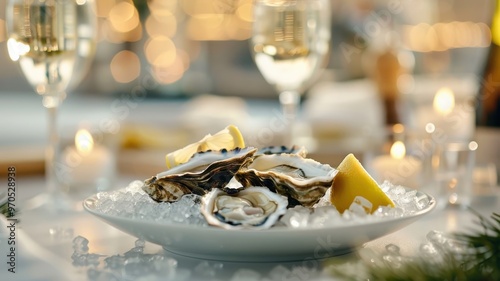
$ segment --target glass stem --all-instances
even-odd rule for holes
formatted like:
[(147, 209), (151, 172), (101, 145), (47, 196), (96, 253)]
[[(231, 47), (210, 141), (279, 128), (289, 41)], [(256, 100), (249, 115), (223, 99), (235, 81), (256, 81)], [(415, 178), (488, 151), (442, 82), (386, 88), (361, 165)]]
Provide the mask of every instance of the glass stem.
[(286, 120), (285, 129), (283, 136), (284, 138), (284, 144), (290, 146), (294, 145), (295, 137), (295, 125), (297, 113), (298, 105), (300, 101), (300, 93), (296, 91), (284, 91), (280, 93), (279, 98), (281, 104), (284, 117), (284, 120)]
[(46, 149), (45, 166), (45, 171), (47, 187), (49, 196), (54, 196), (60, 192), (59, 187), (59, 183), (56, 170), (56, 165), (59, 154), (59, 136), (57, 128), (57, 117), (58, 107), (56, 104), (55, 106), (47, 107), (48, 113), (48, 144)]

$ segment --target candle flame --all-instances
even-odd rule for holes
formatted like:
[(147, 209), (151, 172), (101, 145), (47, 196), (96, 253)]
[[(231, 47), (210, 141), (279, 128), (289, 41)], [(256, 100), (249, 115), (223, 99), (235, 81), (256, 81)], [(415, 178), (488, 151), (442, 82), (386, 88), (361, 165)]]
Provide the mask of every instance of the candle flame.
[(92, 136), (89, 131), (85, 129), (81, 129), (79, 130), (78, 130), (75, 136), (75, 145), (77, 150), (80, 154), (87, 155), (92, 151), (94, 145), (94, 141)]
[(391, 147), (390, 152), (391, 157), (395, 158), (396, 159), (402, 159), (405, 157), (406, 153), (406, 149), (404, 143), (400, 141), (396, 141)]
[(439, 90), (436, 94), (433, 101), (433, 107), (435, 111), (443, 115), (447, 115), (447, 114), (451, 113), (455, 106), (455, 98), (452, 90), (448, 88), (444, 87)]

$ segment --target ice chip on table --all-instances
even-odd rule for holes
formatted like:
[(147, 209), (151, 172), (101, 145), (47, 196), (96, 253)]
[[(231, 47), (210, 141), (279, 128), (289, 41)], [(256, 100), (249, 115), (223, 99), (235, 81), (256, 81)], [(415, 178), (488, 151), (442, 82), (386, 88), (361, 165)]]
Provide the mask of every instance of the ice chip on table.
[(269, 278), (274, 281), (275, 280), (281, 280), (290, 276), (291, 272), (291, 270), (287, 268), (282, 265), (278, 265), (271, 270), (268, 275)]
[(73, 239), (73, 249), (75, 253), (80, 254), (84, 254), (88, 253), (89, 248), (88, 247), (89, 240), (82, 236), (78, 236)]
[(145, 240), (141, 239), (137, 239), (135, 242), (135, 246), (137, 247), (141, 247), (144, 248), (145, 246)]
[(49, 228), (49, 232), (50, 236), (54, 239), (60, 240), (64, 240), (73, 238), (74, 233), (74, 229), (72, 228), (65, 228), (60, 226), (57, 226)]
[(385, 248), (388, 253), (395, 255), (400, 255), (400, 247), (396, 245), (391, 243), (391, 244), (386, 245)]
[(113, 269), (120, 269), (123, 265), (126, 259), (124, 256), (120, 255), (114, 255), (112, 256), (106, 257), (104, 260), (105, 266), (106, 268)]
[(447, 239), (444, 234), (443, 232), (434, 230), (432, 231), (430, 231), (426, 236), (427, 240), (432, 243), (437, 245), (441, 245), (445, 243)]
[(258, 272), (254, 270), (242, 268), (236, 271), (230, 280), (233, 281), (256, 281), (260, 280), (261, 276), (262, 275)]
[(215, 277), (217, 272), (216, 271), (211, 262), (207, 261), (201, 261), (194, 269), (195, 273), (206, 278), (211, 278)]

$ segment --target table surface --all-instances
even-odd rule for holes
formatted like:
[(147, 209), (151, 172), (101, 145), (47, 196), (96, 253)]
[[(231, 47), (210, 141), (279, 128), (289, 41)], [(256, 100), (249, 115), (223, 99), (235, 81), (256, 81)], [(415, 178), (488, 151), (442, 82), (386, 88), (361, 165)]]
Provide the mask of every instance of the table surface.
[[(347, 264), (360, 260), (360, 254), (370, 251), (381, 257), (387, 244), (395, 244), (400, 247), (402, 255), (413, 256), (417, 255), (421, 244), (426, 243), (426, 235), (433, 230), (447, 232), (466, 231), (477, 226), (474, 222), (476, 218), (470, 211), (453, 208), (434, 210), (414, 223), (402, 229), (367, 243), (348, 254), (321, 260), (307, 260), (292, 262), (241, 263), (204, 260), (174, 255), (163, 250), (160, 246), (147, 242), (143, 251), (133, 260), (119, 264), (112, 268), (105, 266), (104, 258), (115, 256), (123, 256), (135, 247), (136, 238), (122, 232), (105, 223), (83, 210), (78, 202), (73, 211), (49, 211), (42, 208), (31, 208), (34, 201), (30, 201), (44, 183), (42, 176), (22, 177), (17, 183), (16, 201), (20, 207), (15, 217), (16, 221), (16, 274), (9, 273), (5, 262), (0, 263), (0, 275), (2, 280), (112, 280), (109, 274), (113, 274), (119, 280), (283, 280), (275, 274), (285, 276), (292, 280), (337, 280), (327, 274), (330, 264)], [(98, 266), (79, 266), (73, 262), (73, 239), (79, 235), (89, 240), (89, 253), (99, 254)], [(493, 196), (474, 199), (471, 207), (486, 217), (493, 212), (500, 210), (500, 202), (498, 192)], [(2, 259), (6, 260), (5, 253), (10, 253), (6, 242), (9, 232), (5, 225), (1, 227), (0, 236)], [(159, 260), (157, 267), (145, 267), (152, 256)], [(123, 176), (117, 184), (124, 186), (134, 179)], [(2, 223), (7, 225), (12, 222), (2, 219)]]
[[(137, 255), (135, 259), (113, 266), (109, 264), (106, 268), (104, 260), (109, 257), (122, 258), (128, 251), (133, 250), (137, 239), (116, 229), (84, 211), (79, 203), (76, 210), (63, 212), (50, 212), (40, 208), (33, 208), (31, 199), (44, 190), (44, 178), (40, 175), (20, 175), (17, 181), (16, 208), (19, 212), (15, 215), (16, 264), (16, 273), (8, 272), (7, 255), (11, 252), (8, 238), (11, 234), (8, 226), (14, 221), (7, 221), (0, 215), (0, 280), (149, 280), (333, 280), (327, 273), (332, 264), (349, 264), (360, 260), (364, 253), (372, 251), (380, 257), (388, 244), (395, 244), (399, 246), (403, 255), (416, 255), (421, 244), (426, 242), (426, 235), (433, 230), (448, 232), (465, 231), (475, 227), (474, 221), (476, 217), (469, 211), (457, 209), (434, 210), (414, 223), (402, 229), (367, 243), (349, 254), (322, 260), (307, 260), (283, 263), (246, 263), (211, 261), (179, 256), (166, 252), (158, 245), (146, 243), (143, 253)], [(28, 142), (43, 143), (44, 129), (44, 118), (32, 118), (45, 114), (38, 101), (28, 96), (23, 96), (11, 101), (10, 97), (2, 96), (2, 115), (15, 121), (1, 123), (2, 131), (11, 133), (0, 138), (0, 146), (7, 149), (21, 140)], [(91, 116), (98, 121), (106, 118), (111, 103), (102, 104), (89, 101), (85, 107), (78, 101), (61, 110), (62, 128), (65, 122), (74, 124), (84, 116)], [(89, 240), (89, 253), (98, 254), (98, 267), (79, 266), (73, 262), (73, 237), (82, 236)], [(499, 133), (480, 134), (480, 144), (487, 143), (478, 150), (478, 159), (485, 159), (498, 164), (500, 152), (498, 147)], [(473, 199), (472, 207), (482, 215), (487, 216), (500, 210), (499, 188), (496, 186), (494, 194)], [(152, 118), (159, 115), (146, 114), (154, 109), (165, 108), (166, 104), (158, 104), (153, 101), (133, 109), (125, 119), (149, 124)], [(275, 104), (253, 107), (251, 114), (265, 121), (265, 114), (275, 109)], [(142, 175), (120, 174), (117, 178), (116, 187), (123, 187), (133, 180), (143, 179)], [(179, 112), (179, 103), (167, 103), (167, 108), (173, 112)], [(101, 104), (102, 109), (87, 113), (88, 108), (96, 109), (95, 104)], [(331, 154), (321, 152), (327, 159), (331, 160)], [(138, 266), (138, 260), (150, 266)], [(174, 123), (179, 121), (178, 117), (169, 121)], [(257, 122), (251, 128), (257, 127), (262, 124)], [(2, 191), (6, 184), (0, 183)], [(104, 114), (96, 115), (96, 111)], [(20, 113), (17, 109), (24, 109)], [(30, 128), (24, 130), (18, 128)]]

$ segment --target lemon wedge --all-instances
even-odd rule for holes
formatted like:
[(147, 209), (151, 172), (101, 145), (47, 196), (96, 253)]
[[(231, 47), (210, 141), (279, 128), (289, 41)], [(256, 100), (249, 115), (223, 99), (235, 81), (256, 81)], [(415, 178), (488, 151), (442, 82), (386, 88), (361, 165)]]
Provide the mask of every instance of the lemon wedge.
[(195, 153), (208, 150), (219, 150), (224, 149), (231, 150), (237, 148), (241, 148), (245, 147), (245, 143), (241, 133), (237, 127), (233, 125), (230, 125), (213, 135), (209, 134), (204, 137), (199, 141), (188, 145), (180, 149), (166, 155), (166, 164), (167, 168), (171, 168), (187, 162)]
[(342, 213), (349, 208), (351, 204), (357, 196), (362, 196), (373, 204), (371, 212), (375, 211), (380, 206), (395, 206), (391, 199), (381, 190), (375, 180), (367, 172), (359, 161), (353, 154), (349, 154), (342, 161), (337, 168), (338, 172), (334, 180), (331, 190), (330, 201), (336, 207), (338, 211)]

